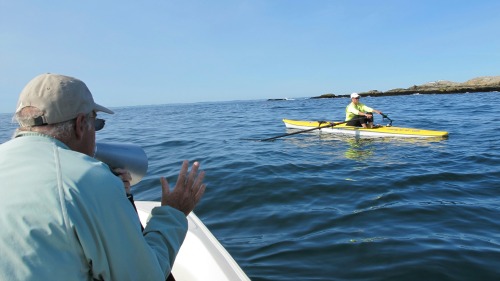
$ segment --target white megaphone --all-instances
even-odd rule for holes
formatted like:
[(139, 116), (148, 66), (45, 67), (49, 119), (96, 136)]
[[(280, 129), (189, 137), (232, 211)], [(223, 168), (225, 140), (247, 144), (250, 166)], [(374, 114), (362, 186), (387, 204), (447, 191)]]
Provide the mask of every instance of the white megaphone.
[(141, 147), (133, 144), (111, 143), (96, 143), (94, 158), (95, 158), (105, 163), (112, 168), (120, 168), (128, 170), (130, 173), (132, 178), (130, 182), (131, 185), (137, 184), (144, 177), (147, 172), (148, 166), (148, 159), (146, 154)]

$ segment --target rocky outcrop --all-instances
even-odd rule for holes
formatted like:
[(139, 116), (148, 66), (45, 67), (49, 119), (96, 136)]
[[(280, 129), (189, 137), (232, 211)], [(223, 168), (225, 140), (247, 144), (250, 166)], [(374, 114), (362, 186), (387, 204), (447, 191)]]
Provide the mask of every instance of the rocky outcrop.
[[(414, 85), (408, 88), (398, 88), (390, 90), (384, 92), (376, 90), (372, 90), (367, 92), (361, 92), (360, 95), (365, 96), (391, 96), (398, 95), (421, 94), (443, 94), (475, 92), (485, 92), (500, 91), (500, 76), (488, 76), (484, 77), (480, 77), (472, 79), (462, 83), (442, 80), (427, 83), (420, 85)], [(349, 94), (343, 95), (337, 95), (330, 93), (312, 97), (310, 99), (329, 98), (349, 97)]]
[(335, 94), (327, 93), (329, 94), (324, 94), (319, 96), (311, 97), (311, 99), (329, 98), (335, 98), (340, 96), (336, 96)]
[(443, 94), (456, 93), (479, 92), (483, 92), (500, 91), (500, 76), (488, 76), (486, 77), (480, 77), (469, 80), (463, 83), (442, 80), (433, 82), (426, 83), (421, 85), (415, 85), (405, 89), (403, 88), (397, 88), (383, 92), (374, 90), (358, 94), (365, 96), (385, 96), (396, 95), (421, 94)]

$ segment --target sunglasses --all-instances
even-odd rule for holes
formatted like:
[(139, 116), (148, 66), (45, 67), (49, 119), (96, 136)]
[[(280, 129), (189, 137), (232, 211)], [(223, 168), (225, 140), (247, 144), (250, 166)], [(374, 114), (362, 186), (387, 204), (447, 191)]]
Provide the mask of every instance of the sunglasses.
[(97, 113), (96, 115), (95, 111), (92, 111), (89, 115), (90, 118), (95, 118), (94, 122), (94, 129), (95, 131), (99, 131), (99, 130), (103, 129), (103, 128), (105, 124), (105, 120), (103, 119), (96, 118), (97, 117)]
[(96, 118), (94, 122), (94, 125), (95, 131), (99, 131), (99, 130), (103, 129), (103, 128), (105, 124), (105, 120), (103, 119)]
[(353, 98), (356, 99), (360, 99), (360, 97), (355, 97), (357, 98)]

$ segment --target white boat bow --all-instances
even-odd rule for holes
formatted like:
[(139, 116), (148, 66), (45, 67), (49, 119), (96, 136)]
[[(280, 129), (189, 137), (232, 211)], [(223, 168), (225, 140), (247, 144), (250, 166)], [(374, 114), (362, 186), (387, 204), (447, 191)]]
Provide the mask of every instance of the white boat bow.
[[(194, 213), (190, 213), (188, 217), (188, 232), (176, 258), (172, 271), (174, 278), (178, 281), (195, 281), (200, 280), (227, 281), (250, 280), (241, 268), (227, 251)], [(160, 202), (146, 201), (137, 201), (135, 202), (142, 225), (145, 225), (148, 218), (153, 208), (160, 205)]]

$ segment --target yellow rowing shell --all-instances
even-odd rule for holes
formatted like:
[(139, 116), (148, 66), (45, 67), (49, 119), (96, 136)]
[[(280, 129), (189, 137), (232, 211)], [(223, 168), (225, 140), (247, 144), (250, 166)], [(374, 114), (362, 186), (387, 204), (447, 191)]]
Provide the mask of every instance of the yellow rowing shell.
[[(306, 130), (321, 126), (326, 128), (317, 129), (322, 132), (336, 134), (353, 135), (363, 137), (392, 137), (415, 138), (446, 138), (449, 132), (443, 131), (426, 130), (420, 129), (389, 126), (382, 126), (369, 129), (360, 127), (348, 126), (343, 122), (331, 122), (307, 121), (283, 119), (286, 127), (289, 128)], [(335, 126), (329, 126), (335, 124)]]

